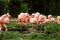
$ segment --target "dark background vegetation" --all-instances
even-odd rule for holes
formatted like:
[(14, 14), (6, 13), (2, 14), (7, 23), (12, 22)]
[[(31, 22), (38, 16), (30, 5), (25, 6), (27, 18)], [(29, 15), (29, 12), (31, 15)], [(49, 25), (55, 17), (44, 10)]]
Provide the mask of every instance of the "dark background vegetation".
[(16, 16), (21, 12), (29, 12), (30, 15), (33, 11), (35, 13), (36, 12), (40, 12), (42, 14), (48, 15), (49, 14), (56, 15), (60, 15), (60, 0), (0, 0), (0, 15), (4, 14), (8, 12), (14, 17), (18, 17)]

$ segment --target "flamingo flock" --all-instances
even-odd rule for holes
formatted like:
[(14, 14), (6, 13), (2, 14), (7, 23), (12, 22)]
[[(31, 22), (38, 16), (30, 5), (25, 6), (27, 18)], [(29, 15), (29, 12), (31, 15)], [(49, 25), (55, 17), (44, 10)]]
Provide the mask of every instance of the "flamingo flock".
[[(41, 14), (38, 12), (34, 13), (33, 12), (30, 16), (29, 13), (20, 13), (18, 16), (17, 21), (20, 22), (24, 23), (28, 23), (28, 22), (32, 24), (40, 24), (38, 23), (42, 24), (40, 23), (52, 22), (52, 23), (57, 22), (59, 25), (60, 23), (60, 16), (57, 16), (57, 17), (56, 21), (55, 19), (52, 15), (48, 15), (48, 17), (46, 17), (46, 16)], [(8, 13), (6, 14), (2, 14), (4, 15), (0, 16), (0, 33), (2, 30), (2, 25), (4, 25), (5, 29), (6, 32), (8, 30), (6, 25), (9, 24), (9, 20), (11, 17), (12, 16)]]
[[(20, 13), (18, 16), (18, 17), (17, 21), (20, 22), (27, 23), (28, 22), (32, 24), (42, 23), (51, 22), (55, 22), (56, 21), (54, 17), (52, 15), (48, 15), (48, 19), (45, 15), (43, 15), (38, 12), (34, 13), (33, 12), (30, 16), (28, 13)], [(60, 19), (58, 18), (57, 17), (58, 20), (57, 21)]]

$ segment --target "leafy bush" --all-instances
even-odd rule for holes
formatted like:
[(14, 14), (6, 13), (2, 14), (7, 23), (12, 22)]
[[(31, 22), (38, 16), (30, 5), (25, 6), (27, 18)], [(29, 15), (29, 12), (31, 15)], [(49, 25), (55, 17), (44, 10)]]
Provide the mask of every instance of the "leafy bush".
[(23, 4), (23, 0), (0, 0), (0, 8), (1, 10), (0, 11), (1, 15), (8, 12), (14, 17), (17, 17), (20, 12), (28, 12), (28, 4), (24, 3)]
[(55, 22), (53, 23), (45, 23), (45, 30), (43, 30), (47, 33), (57, 33), (60, 29), (60, 25)]
[(3, 1), (0, 1), (0, 17), (2, 15), (4, 10), (4, 6)]
[(21, 5), (21, 10), (19, 11), (24, 12), (28, 12), (29, 8), (28, 10), (28, 4), (24, 3)]
[(23, 3), (23, 0), (11, 0), (9, 3), (9, 10), (10, 14), (14, 17), (17, 17), (20, 12), (28, 12), (28, 5), (25, 3)]

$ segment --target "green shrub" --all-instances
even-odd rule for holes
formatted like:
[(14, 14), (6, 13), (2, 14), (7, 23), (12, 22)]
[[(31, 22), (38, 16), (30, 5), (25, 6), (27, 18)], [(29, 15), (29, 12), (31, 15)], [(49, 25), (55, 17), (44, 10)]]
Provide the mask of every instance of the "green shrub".
[(21, 5), (21, 12), (28, 12), (29, 8), (28, 10), (28, 4), (24, 3)]
[(2, 15), (4, 10), (4, 6), (3, 1), (0, 0), (0, 17)]
[(21, 13), (19, 12), (28, 12), (28, 5), (25, 3), (23, 3), (23, 0), (10, 0), (9, 5), (9, 12), (13, 17), (17, 17), (18, 15), (19, 14)]
[(53, 23), (45, 23), (45, 30), (44, 31), (48, 33), (55, 33), (59, 31), (60, 27), (60, 25), (55, 22)]

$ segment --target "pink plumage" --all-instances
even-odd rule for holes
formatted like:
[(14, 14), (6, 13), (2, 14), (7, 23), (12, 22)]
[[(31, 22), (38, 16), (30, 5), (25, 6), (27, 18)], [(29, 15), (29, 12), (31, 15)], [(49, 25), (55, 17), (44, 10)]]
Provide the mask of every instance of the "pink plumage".
[(18, 15), (18, 22), (24, 22), (24, 17), (25, 17), (24, 13), (22, 13)]
[(6, 14), (8, 18), (11, 18), (11, 15), (8, 13)]
[(35, 15), (33, 12), (31, 16), (33, 19)]
[(35, 18), (37, 18), (37, 20), (40, 15), (40, 13), (38, 12), (35, 13)]
[(57, 23), (60, 24), (60, 16), (57, 16)]
[(0, 23), (3, 23), (3, 19), (4, 18), (0, 17)]
[(8, 24), (9, 22), (9, 18), (8, 17), (4, 18), (4, 22), (3, 20), (4, 24)]
[(55, 20), (52, 16), (51, 21), (51, 22), (55, 22)]
[(7, 17), (7, 14), (5, 14), (1, 16), (3, 18)]
[(30, 18), (30, 23), (35, 24), (37, 23), (37, 19), (35, 18)]
[(46, 20), (46, 16), (42, 15), (40, 15), (38, 19), (38, 22), (44, 22)]
[(51, 19), (52, 17), (52, 15), (48, 15), (48, 19)]
[(29, 22), (30, 16), (28, 13), (22, 13), (18, 15), (18, 22)]

